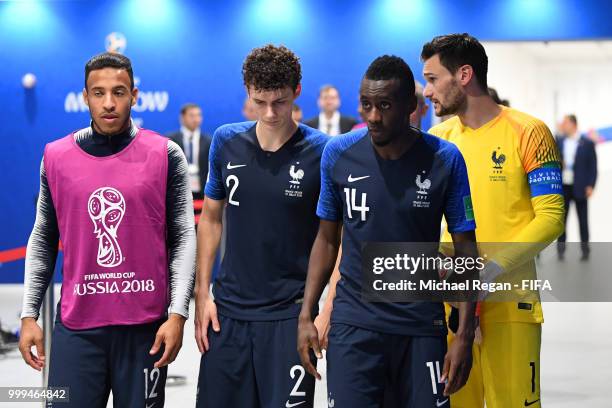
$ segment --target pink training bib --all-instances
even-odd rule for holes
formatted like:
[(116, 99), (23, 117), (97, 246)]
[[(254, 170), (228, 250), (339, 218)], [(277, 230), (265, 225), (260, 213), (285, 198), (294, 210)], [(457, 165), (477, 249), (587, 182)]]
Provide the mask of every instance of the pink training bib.
[(166, 241), (166, 190), (168, 162), (167, 139), (151, 131), (140, 129), (134, 139), (125, 149), (115, 155), (104, 157), (91, 156), (78, 147), (72, 134), (47, 145), (44, 154), (44, 163), (52, 200), (56, 211), (64, 254), (63, 279), (61, 294), (61, 321), (70, 329), (85, 329), (103, 326), (141, 324), (157, 320), (165, 314), (169, 303), (167, 246)]

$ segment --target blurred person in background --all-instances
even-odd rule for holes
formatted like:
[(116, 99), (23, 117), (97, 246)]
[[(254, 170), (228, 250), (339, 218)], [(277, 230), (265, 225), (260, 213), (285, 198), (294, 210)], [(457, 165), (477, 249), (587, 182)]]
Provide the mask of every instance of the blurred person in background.
[(491, 97), (496, 104), (501, 105), (508, 107), (510, 106), (510, 104), (508, 100), (502, 100), (499, 95), (496, 89), (491, 87), (488, 87), (488, 92)]
[(255, 121), (259, 118), (257, 118), (257, 114), (255, 109), (252, 105), (252, 101), (247, 96), (244, 101), (242, 109), (242, 114), (244, 118), (248, 121)]
[(319, 130), (331, 136), (335, 136), (344, 133), (349, 132), (358, 122), (352, 117), (341, 115), (338, 110), (341, 104), (341, 102), (338, 90), (332, 85), (325, 85), (321, 87), (317, 103), (320, 110), (319, 115), (304, 122), (306, 125)]
[(417, 101), (417, 106), (414, 112), (410, 116), (410, 125), (418, 129), (421, 129), (422, 119), (424, 118), (428, 111), (429, 106), (427, 104), (423, 95), (424, 86), (420, 82), (415, 80), (415, 94)]
[(211, 136), (201, 131), (202, 115), (201, 108), (196, 104), (192, 103), (188, 103), (181, 106), (180, 117), (180, 122), (181, 126), (179, 130), (168, 135), (168, 137), (178, 145), (183, 151), (187, 159), (190, 183), (190, 187), (194, 199), (202, 199), (204, 187), (206, 181), (208, 170), (208, 157), (211, 141)]
[[(567, 114), (559, 126), (560, 134), (556, 139), (562, 160), (562, 179), (565, 204), (565, 221), (568, 215), (570, 203), (574, 201), (578, 217), (582, 255), (580, 260), (588, 260), (590, 252), (589, 241), (588, 212), (588, 199), (592, 196), (597, 178), (597, 157), (594, 143), (588, 136), (579, 133), (577, 119), (574, 114)], [(565, 231), (559, 238), (557, 245), (559, 259), (563, 260), (566, 247), (566, 235)]]
[(299, 105), (298, 105), (294, 103), (292, 109), (292, 119), (297, 123), (298, 123), (302, 122), (303, 118), (303, 114), (302, 110)]

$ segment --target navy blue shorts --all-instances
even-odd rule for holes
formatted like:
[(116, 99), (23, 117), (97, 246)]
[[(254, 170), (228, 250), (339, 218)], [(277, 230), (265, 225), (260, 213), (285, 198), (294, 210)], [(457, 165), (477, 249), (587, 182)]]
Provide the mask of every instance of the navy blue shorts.
[(198, 383), (197, 407), (212, 408), (311, 408), (313, 404), (315, 382), (314, 377), (307, 373), (301, 364), (297, 350), (297, 318), (277, 321), (241, 321), (219, 315), (221, 331), (217, 334), (209, 326), (208, 335), (210, 350), (202, 355)]
[(49, 387), (69, 387), (69, 403), (58, 402), (54, 404), (49, 402), (47, 406), (62, 408), (72, 407), (101, 408), (106, 407), (110, 391), (112, 390), (114, 407), (162, 408), (164, 404), (167, 367), (153, 368), (154, 363), (163, 355), (163, 347), (156, 355), (150, 356), (149, 351), (153, 344), (157, 330), (165, 319), (147, 324), (127, 326), (112, 326), (83, 330), (72, 330), (64, 326), (58, 318), (53, 331), (49, 372)]
[(326, 355), (327, 363), (328, 407), (349, 408), (450, 408), (450, 400), (443, 396), (444, 384), (439, 382), (446, 352), (446, 336), (408, 336), (382, 333), (344, 324), (333, 323), (330, 330), (328, 350)]

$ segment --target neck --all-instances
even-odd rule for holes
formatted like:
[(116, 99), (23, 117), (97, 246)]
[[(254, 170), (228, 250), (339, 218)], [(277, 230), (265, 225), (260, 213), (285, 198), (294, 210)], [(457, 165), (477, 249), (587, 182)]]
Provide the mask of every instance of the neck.
[(570, 138), (575, 138), (579, 135), (578, 134), (577, 130), (573, 130), (572, 132), (571, 130), (567, 136)]
[(277, 128), (270, 128), (258, 121), (256, 127), (256, 135), (260, 145), (263, 150), (273, 152), (279, 149), (286, 141), (290, 139), (299, 126), (292, 120), (288, 120), (285, 126)]
[(473, 129), (477, 129), (487, 123), (500, 114), (501, 109), (488, 94), (481, 93), (477, 95), (468, 95), (465, 104), (457, 113), (463, 124)]
[(120, 130), (114, 133), (106, 133), (101, 131), (98, 127), (96, 123), (92, 119), (92, 127), (94, 131), (95, 132), (100, 135), (108, 137), (112, 137), (116, 135), (119, 135), (127, 133), (129, 131), (131, 123), (130, 119), (128, 117), (128, 119), (125, 124), (124, 124)]
[(324, 112), (324, 115), (328, 120), (332, 118), (335, 113), (335, 111), (331, 111), (333, 112)]
[(380, 157), (386, 160), (397, 160), (411, 148), (419, 137), (419, 133), (409, 127), (403, 134), (399, 135), (386, 145), (384, 146), (378, 146), (373, 144), (374, 148)]

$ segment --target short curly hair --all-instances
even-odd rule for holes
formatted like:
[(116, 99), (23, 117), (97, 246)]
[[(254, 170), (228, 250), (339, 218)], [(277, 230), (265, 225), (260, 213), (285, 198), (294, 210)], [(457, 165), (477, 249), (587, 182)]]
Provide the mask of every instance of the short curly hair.
[(302, 77), (299, 59), (293, 52), (284, 46), (276, 46), (269, 44), (262, 47), (253, 49), (246, 58), (243, 64), (242, 70), (244, 83), (247, 88), (251, 87), (260, 91), (267, 91), (281, 89), (289, 86), (294, 92), (300, 83)]

